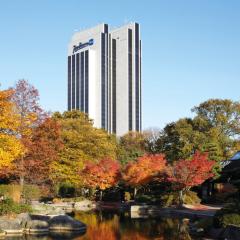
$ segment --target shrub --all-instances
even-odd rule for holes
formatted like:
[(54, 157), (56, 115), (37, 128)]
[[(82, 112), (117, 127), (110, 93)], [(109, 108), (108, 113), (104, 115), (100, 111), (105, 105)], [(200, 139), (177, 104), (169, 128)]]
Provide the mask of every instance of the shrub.
[[(167, 207), (174, 205), (179, 205), (179, 193), (177, 192), (170, 192), (161, 196), (161, 202), (162, 206)], [(197, 195), (198, 194), (192, 191), (187, 191), (183, 197), (183, 203), (186, 204), (198, 204), (202, 201), (201, 200)]]
[(176, 192), (169, 192), (171, 193), (167, 193), (161, 196), (161, 205), (164, 207), (168, 207), (173, 205), (177, 205), (179, 204), (178, 193)]
[(231, 214), (224, 214), (220, 219), (220, 226), (221, 224), (224, 228), (225, 227), (230, 224), (236, 225), (240, 226), (240, 214), (233, 213)]
[(82, 196), (78, 196), (80, 197), (68, 198), (62, 198), (61, 201), (64, 202), (80, 202), (86, 200), (86, 198)]
[(138, 195), (136, 196), (135, 197), (135, 202), (142, 203), (151, 203), (151, 196), (147, 195)]
[(128, 192), (124, 192), (124, 200), (126, 201), (130, 201), (131, 199), (131, 194)]
[[(0, 195), (4, 196), (8, 198), (13, 199), (14, 202), (20, 202), (21, 190), (21, 186), (19, 185), (10, 184), (8, 185), (0, 185)], [(40, 188), (38, 186), (34, 185), (24, 185), (23, 188), (23, 198), (24, 198), (26, 202), (30, 202), (32, 200), (37, 200), (40, 198), (41, 194)]]
[(21, 189), (20, 185), (8, 184), (10, 185), (1, 184), (0, 187), (0, 195), (5, 197), (13, 199), (16, 202), (20, 202), (21, 190)]
[(230, 224), (232, 224), (240, 226), (240, 203), (238, 202), (233, 202), (235, 203), (227, 204), (225, 207), (218, 211), (217, 212), (214, 217), (214, 225), (217, 227), (225, 227)]
[(62, 203), (62, 200), (59, 198), (53, 198), (52, 201), (54, 204)]
[(33, 200), (39, 200), (41, 196), (41, 191), (39, 187), (35, 185), (24, 185), (23, 188), (23, 196), (26, 202), (29, 202)]
[(190, 191), (186, 191), (188, 192), (184, 195), (183, 200), (184, 204), (200, 204), (201, 200), (198, 196), (196, 192)]
[(70, 197), (74, 197), (75, 195), (75, 188), (72, 184), (68, 183), (62, 183), (59, 185), (58, 192), (59, 197), (65, 198)]
[(15, 203), (12, 199), (8, 198), (6, 198), (0, 202), (0, 215), (13, 214), (17, 214), (25, 212), (31, 212), (32, 210), (30, 206), (26, 204), (21, 204)]

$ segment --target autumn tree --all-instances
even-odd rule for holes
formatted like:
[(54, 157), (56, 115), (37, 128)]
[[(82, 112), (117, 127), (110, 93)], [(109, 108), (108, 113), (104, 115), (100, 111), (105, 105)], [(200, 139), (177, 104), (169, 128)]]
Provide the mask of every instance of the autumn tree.
[[(14, 93), (12, 97), (12, 101), (14, 102), (16, 107), (15, 110), (20, 117), (19, 121), (19, 125), (17, 129), (18, 135), (24, 143), (26, 141), (22, 139), (25, 139), (31, 136), (32, 131), (34, 127), (36, 127), (40, 120), (44, 115), (42, 110), (39, 104), (39, 95), (38, 90), (26, 80), (22, 79), (18, 81), (13, 89)], [(17, 167), (17, 173), (20, 179), (20, 184), (23, 188), (24, 181), (24, 177), (27, 173), (24, 173), (24, 154), (16, 163)]]
[(145, 154), (144, 156), (138, 158), (137, 161), (133, 161), (128, 163), (125, 168), (123, 172), (123, 178), (127, 185), (134, 187), (134, 196), (136, 195), (137, 191), (137, 189), (144, 185), (145, 185), (154, 180), (154, 178), (158, 178), (160, 173), (161, 174), (165, 168), (166, 162), (164, 155), (160, 154), (152, 155)]
[(67, 182), (77, 186), (81, 186), (82, 180), (78, 174), (85, 166), (86, 162), (96, 162), (100, 159), (107, 158), (116, 159), (117, 144), (115, 136), (110, 135), (106, 132), (104, 130), (93, 127), (93, 122), (86, 114), (76, 110), (77, 111), (68, 111), (61, 114), (56, 112), (53, 117), (60, 123), (61, 127), (61, 137), (63, 141), (64, 146), (60, 154), (60, 161), (55, 161), (53, 165), (53, 173), (52, 177), (55, 183)]
[(16, 136), (16, 132), (20, 124), (19, 119), (19, 115), (14, 111), (15, 107), (14, 103), (11, 102), (11, 98), (14, 93), (12, 90), (5, 90), (0, 92), (0, 175), (4, 177), (7, 172), (7, 170), (12, 169), (14, 160), (19, 157), (24, 153), (24, 147)]
[(32, 134), (27, 138), (23, 139), (24, 144), (27, 148), (27, 151), (24, 157), (24, 178), (27, 183), (40, 185), (51, 186), (51, 180), (52, 170), (51, 166), (54, 161), (59, 161), (59, 152), (62, 150), (63, 146), (62, 140), (60, 136), (60, 127), (59, 123), (55, 120), (51, 118), (47, 118), (38, 126), (32, 130)]
[(101, 190), (100, 191), (100, 201), (102, 198), (102, 191), (108, 188), (115, 186), (119, 180), (121, 175), (120, 170), (120, 166), (118, 162), (109, 158), (105, 158), (96, 163), (91, 163), (91, 162), (87, 164), (81, 173), (82, 176), (84, 180), (84, 185), (90, 188), (97, 189)]
[(191, 159), (185, 159), (174, 162), (174, 164), (173, 165), (169, 165), (167, 170), (168, 178), (168, 179), (179, 192), (179, 200), (181, 205), (183, 202), (183, 198), (186, 192), (190, 190), (191, 187), (200, 185), (201, 184), (206, 180), (212, 177), (214, 177), (213, 168), (215, 164), (215, 161), (211, 160), (208, 159), (208, 155), (209, 154), (205, 153), (196, 152), (192, 157)]

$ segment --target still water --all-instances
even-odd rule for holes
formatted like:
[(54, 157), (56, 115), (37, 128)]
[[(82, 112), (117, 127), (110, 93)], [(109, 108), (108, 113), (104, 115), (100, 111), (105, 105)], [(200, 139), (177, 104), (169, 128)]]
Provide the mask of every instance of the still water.
[(131, 218), (128, 212), (123, 213), (105, 212), (97, 212), (88, 213), (78, 212), (74, 214), (74, 218), (83, 222), (87, 225), (87, 229), (86, 233), (82, 234), (75, 233), (70, 235), (68, 234), (62, 234), (43, 236), (28, 236), (16, 238), (6, 238), (13, 240), (60, 240), (64, 239), (73, 240), (189, 240), (194, 239), (189, 236), (187, 225), (180, 219), (164, 218)]

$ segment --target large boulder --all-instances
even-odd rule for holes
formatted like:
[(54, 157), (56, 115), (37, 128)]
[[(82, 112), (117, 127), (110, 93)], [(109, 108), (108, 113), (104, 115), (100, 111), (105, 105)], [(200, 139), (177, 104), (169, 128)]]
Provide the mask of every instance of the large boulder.
[(49, 226), (48, 222), (41, 220), (31, 220), (29, 221), (28, 221), (25, 227), (25, 231), (31, 233), (41, 233), (48, 232), (49, 230)]
[(49, 222), (49, 230), (52, 231), (86, 231), (86, 225), (83, 223), (79, 221), (74, 220), (74, 219), (69, 216), (65, 215), (60, 215), (58, 216), (52, 217)]
[(18, 221), (14, 219), (0, 219), (0, 230), (1, 230), (7, 234), (10, 235), (8, 234), (17, 235), (21, 235), (23, 232), (22, 228), (19, 222), (20, 221)]
[(31, 220), (30, 214), (26, 213), (20, 213), (22, 214), (18, 214), (16, 218), (16, 220), (20, 225), (22, 228), (26, 228), (25, 227), (27, 223), (27, 222)]

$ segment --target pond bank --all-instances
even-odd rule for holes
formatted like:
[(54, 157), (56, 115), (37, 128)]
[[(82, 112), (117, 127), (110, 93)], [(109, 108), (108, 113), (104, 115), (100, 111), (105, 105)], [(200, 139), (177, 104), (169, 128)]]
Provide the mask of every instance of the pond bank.
[(50, 232), (86, 232), (86, 225), (80, 221), (78, 221), (67, 215), (45, 215), (33, 214), (23, 213), (15, 216), (5, 216), (0, 218), (0, 224), (1, 236), (17, 235), (32, 234), (47, 234)]
[(182, 208), (178, 208), (170, 207), (164, 208), (156, 206), (150, 205), (132, 205), (130, 210), (132, 215), (137, 218), (137, 215), (142, 216), (148, 215), (151, 216), (160, 216), (175, 217), (179, 217), (196, 218), (206, 218), (213, 217), (215, 214), (217, 210), (221, 209), (221, 206), (217, 206), (197, 205), (185, 205), (184, 204)]

